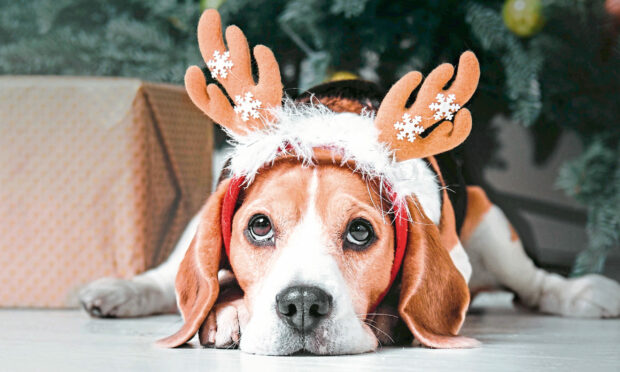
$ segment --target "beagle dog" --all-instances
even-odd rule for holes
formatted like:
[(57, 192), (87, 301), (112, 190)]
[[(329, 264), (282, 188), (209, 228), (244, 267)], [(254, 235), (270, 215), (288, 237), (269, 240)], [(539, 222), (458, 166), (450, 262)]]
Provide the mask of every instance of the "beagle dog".
[(135, 317), (180, 310), (184, 323), (178, 332), (158, 342), (167, 348), (182, 345), (197, 335), (201, 345), (224, 348), (238, 345), (243, 352), (272, 355), (287, 355), (302, 351), (317, 354), (351, 354), (372, 351), (380, 345), (408, 342), (434, 348), (467, 348), (479, 345), (475, 339), (459, 335), (470, 300), (470, 294), (485, 289), (509, 288), (523, 304), (543, 312), (566, 316), (599, 318), (620, 316), (620, 284), (596, 274), (570, 279), (538, 269), (525, 253), (518, 236), (501, 210), (490, 202), (483, 190), (475, 186), (454, 188), (440, 167), (446, 152), (463, 142), (471, 130), (471, 115), (463, 106), (475, 92), (480, 72), (476, 57), (470, 51), (462, 54), (454, 80), (454, 68), (446, 63), (432, 71), (422, 84), (412, 104), (406, 104), (423, 77), (417, 72), (408, 73), (382, 98), (369, 83), (339, 82), (321, 86), (295, 100), (284, 98), (277, 63), (270, 49), (259, 45), (253, 50), (258, 69), (258, 84), (252, 77), (250, 52), (242, 32), (234, 26), (227, 28), (225, 46), (218, 12), (209, 9), (202, 15), (198, 28), (200, 50), (212, 74), (233, 99), (234, 107), (216, 84), (207, 85), (200, 67), (189, 67), (185, 83), (192, 101), (230, 134), (233, 149), (218, 186), (189, 225), (167, 262), (130, 280), (103, 278), (83, 288), (79, 297), (86, 311), (96, 317)]

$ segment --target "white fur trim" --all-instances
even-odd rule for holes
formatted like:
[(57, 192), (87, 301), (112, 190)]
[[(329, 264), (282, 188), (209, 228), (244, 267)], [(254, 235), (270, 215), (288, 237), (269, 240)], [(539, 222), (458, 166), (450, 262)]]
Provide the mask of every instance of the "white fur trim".
[(351, 161), (357, 166), (353, 171), (370, 178), (378, 178), (388, 182), (401, 201), (408, 195), (416, 195), (425, 213), (435, 224), (439, 224), (441, 204), (439, 184), (436, 175), (422, 159), (412, 159), (401, 162), (397, 162), (388, 146), (379, 142), (373, 115), (368, 113), (357, 114), (349, 113), (336, 113), (319, 104), (298, 104), (286, 99), (282, 108), (274, 110), (275, 122), (266, 124), (263, 130), (248, 131), (244, 136), (230, 132), (233, 147), (229, 169), (234, 176), (244, 176), (248, 185), (264, 166), (271, 165), (281, 155), (294, 155), (303, 163), (309, 165), (313, 162), (314, 148), (323, 147), (329, 148), (341, 155), (344, 163)]

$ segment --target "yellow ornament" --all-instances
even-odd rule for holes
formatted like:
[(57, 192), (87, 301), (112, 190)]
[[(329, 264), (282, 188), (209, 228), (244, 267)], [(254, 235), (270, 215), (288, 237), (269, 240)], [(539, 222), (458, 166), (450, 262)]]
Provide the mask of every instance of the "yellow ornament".
[(605, 5), (606, 10), (608, 13), (616, 18), (616, 20), (620, 20), (620, 0), (606, 0)]
[(545, 22), (542, 12), (542, 7), (541, 0), (507, 0), (504, 4), (502, 14), (504, 22), (507, 28), (520, 37), (528, 37), (537, 33), (543, 26)]
[(227, 0), (200, 0), (200, 10), (203, 11), (207, 9), (217, 9)]
[(346, 80), (359, 79), (359, 76), (351, 72), (347, 71), (336, 71), (327, 77), (325, 81), (328, 82), (338, 81), (342, 80)]

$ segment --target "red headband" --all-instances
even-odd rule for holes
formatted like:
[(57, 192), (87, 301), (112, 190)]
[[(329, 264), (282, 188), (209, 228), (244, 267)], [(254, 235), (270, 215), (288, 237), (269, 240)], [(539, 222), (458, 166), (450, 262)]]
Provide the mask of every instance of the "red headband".
[[(397, 200), (396, 195), (387, 184), (385, 185), (392, 203), (395, 217), (394, 221), (395, 237), (396, 241), (394, 259), (391, 270), (390, 281), (388, 285), (373, 305), (370, 312), (374, 311), (388, 293), (400, 269), (404, 255), (407, 243), (408, 225), (408, 216), (405, 203)], [(230, 244), (232, 232), (232, 220), (240, 191), (245, 179), (242, 177), (233, 177), (223, 200), (221, 219), (222, 232), (226, 255), (230, 260)]]

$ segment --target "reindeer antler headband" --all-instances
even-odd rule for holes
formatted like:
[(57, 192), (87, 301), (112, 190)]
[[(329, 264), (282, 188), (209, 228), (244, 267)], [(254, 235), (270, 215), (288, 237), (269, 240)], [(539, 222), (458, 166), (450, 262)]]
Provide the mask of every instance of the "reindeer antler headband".
[[(188, 69), (185, 78), (186, 87), (192, 101), (206, 114), (228, 131), (234, 145), (229, 168), (232, 178), (222, 206), (222, 232), (226, 252), (229, 253), (232, 219), (238, 195), (243, 184), (249, 184), (261, 168), (283, 155), (293, 155), (303, 162), (314, 163), (316, 149), (327, 149), (338, 154), (341, 161), (354, 163), (357, 171), (365, 176), (380, 179), (389, 191), (395, 215), (396, 249), (391, 275), (390, 286), (398, 273), (406, 244), (408, 211), (405, 197), (426, 193), (437, 185), (434, 174), (423, 162), (416, 160), (450, 150), (463, 142), (471, 131), (471, 116), (468, 110), (461, 107), (473, 96), (480, 74), (478, 62), (473, 52), (464, 52), (460, 58), (457, 74), (449, 89), (443, 89), (453, 76), (454, 68), (449, 64), (443, 64), (432, 71), (422, 84), (415, 101), (410, 107), (405, 107), (409, 97), (423, 79), (419, 72), (410, 72), (394, 85), (383, 100), (375, 117), (370, 113), (335, 113), (320, 105), (298, 105), (287, 101), (282, 105), (283, 91), (278, 64), (270, 49), (261, 45), (254, 47), (254, 55), (258, 68), (258, 84), (252, 77), (250, 52), (246, 38), (238, 27), (232, 25), (226, 29), (227, 50), (222, 36), (220, 15), (214, 10), (206, 10), (201, 17), (198, 26), (198, 39), (201, 53), (212, 75), (225, 89), (234, 102), (234, 107), (215, 84), (207, 84), (200, 68), (194, 65)], [(439, 223), (439, 217), (422, 205), (432, 222)]]
[[(461, 106), (467, 102), (475, 92), (480, 74), (478, 62), (472, 51), (461, 54), (457, 76), (448, 90), (441, 90), (452, 77), (454, 72), (454, 67), (447, 63), (441, 65), (432, 71), (422, 85), (414, 103), (407, 109), (405, 105), (410, 95), (422, 80), (422, 74), (416, 71), (408, 73), (391, 88), (380, 105), (375, 122), (380, 132), (379, 140), (389, 144), (395, 151), (396, 158), (400, 161), (413, 158), (421, 158), (430, 156), (450, 150), (462, 143), (470, 133), (472, 124), (470, 112)], [(426, 138), (416, 138), (414, 133), (421, 133), (445, 118)], [(454, 123), (450, 122), (454, 115)]]
[(214, 10), (206, 10), (201, 17), (198, 26), (198, 38), (200, 51), (212, 74), (234, 99), (235, 107), (233, 108), (220, 89), (214, 84), (207, 85), (201, 69), (197, 66), (192, 66), (186, 71), (185, 82), (188, 93), (195, 104), (212, 119), (233, 133), (243, 135), (249, 130), (257, 130), (263, 128), (270, 114), (265, 108), (273, 108), (281, 106), (283, 91), (279, 68), (272, 51), (263, 45), (259, 45), (254, 48), (254, 56), (259, 70), (259, 82), (255, 84), (252, 74), (249, 46), (243, 33), (237, 26), (229, 26), (226, 31), (226, 38), (229, 49), (225, 47), (221, 30), (221, 20), (218, 12)]
[[(278, 125), (281, 120), (283, 91), (278, 64), (270, 49), (260, 44), (253, 49), (258, 69), (258, 84), (252, 77), (250, 52), (246, 38), (237, 26), (229, 26), (226, 31), (227, 50), (222, 36), (220, 15), (214, 10), (206, 10), (201, 17), (198, 26), (198, 39), (201, 53), (213, 77), (217, 79), (234, 101), (234, 108), (216, 84), (206, 84), (202, 71), (197, 65), (188, 69), (185, 78), (187, 90), (193, 102), (212, 119), (228, 130), (240, 147), (249, 142), (255, 143), (259, 132), (273, 137), (278, 135)], [(423, 79), (419, 72), (410, 72), (398, 81), (389, 91), (382, 102), (374, 120), (377, 136), (373, 140), (387, 147), (398, 162), (410, 159), (427, 157), (450, 150), (463, 142), (471, 131), (471, 116), (468, 110), (462, 107), (471, 97), (475, 91), (480, 73), (477, 59), (472, 52), (464, 52), (460, 58), (457, 76), (447, 90), (442, 89), (454, 75), (454, 67), (449, 64), (443, 64), (432, 71), (422, 84), (414, 103), (407, 109), (406, 104), (410, 95)], [(315, 135), (303, 132), (302, 128), (295, 128), (301, 131), (297, 135), (288, 129), (285, 140), (295, 139), (294, 143), (285, 143), (289, 146), (300, 146), (300, 142), (312, 142), (312, 146), (321, 146)], [(247, 167), (246, 163), (245, 169), (232, 169), (237, 176), (251, 177), (260, 166)], [(254, 150), (252, 158), (267, 163), (275, 157), (274, 153), (259, 160)], [(442, 120), (427, 136), (421, 135)], [(281, 143), (272, 150), (282, 149)], [(252, 137), (252, 141), (243, 140), (247, 136)], [(278, 142), (271, 139), (269, 145)], [(270, 152), (263, 149), (260, 153)], [(355, 135), (357, 129), (349, 135)]]

